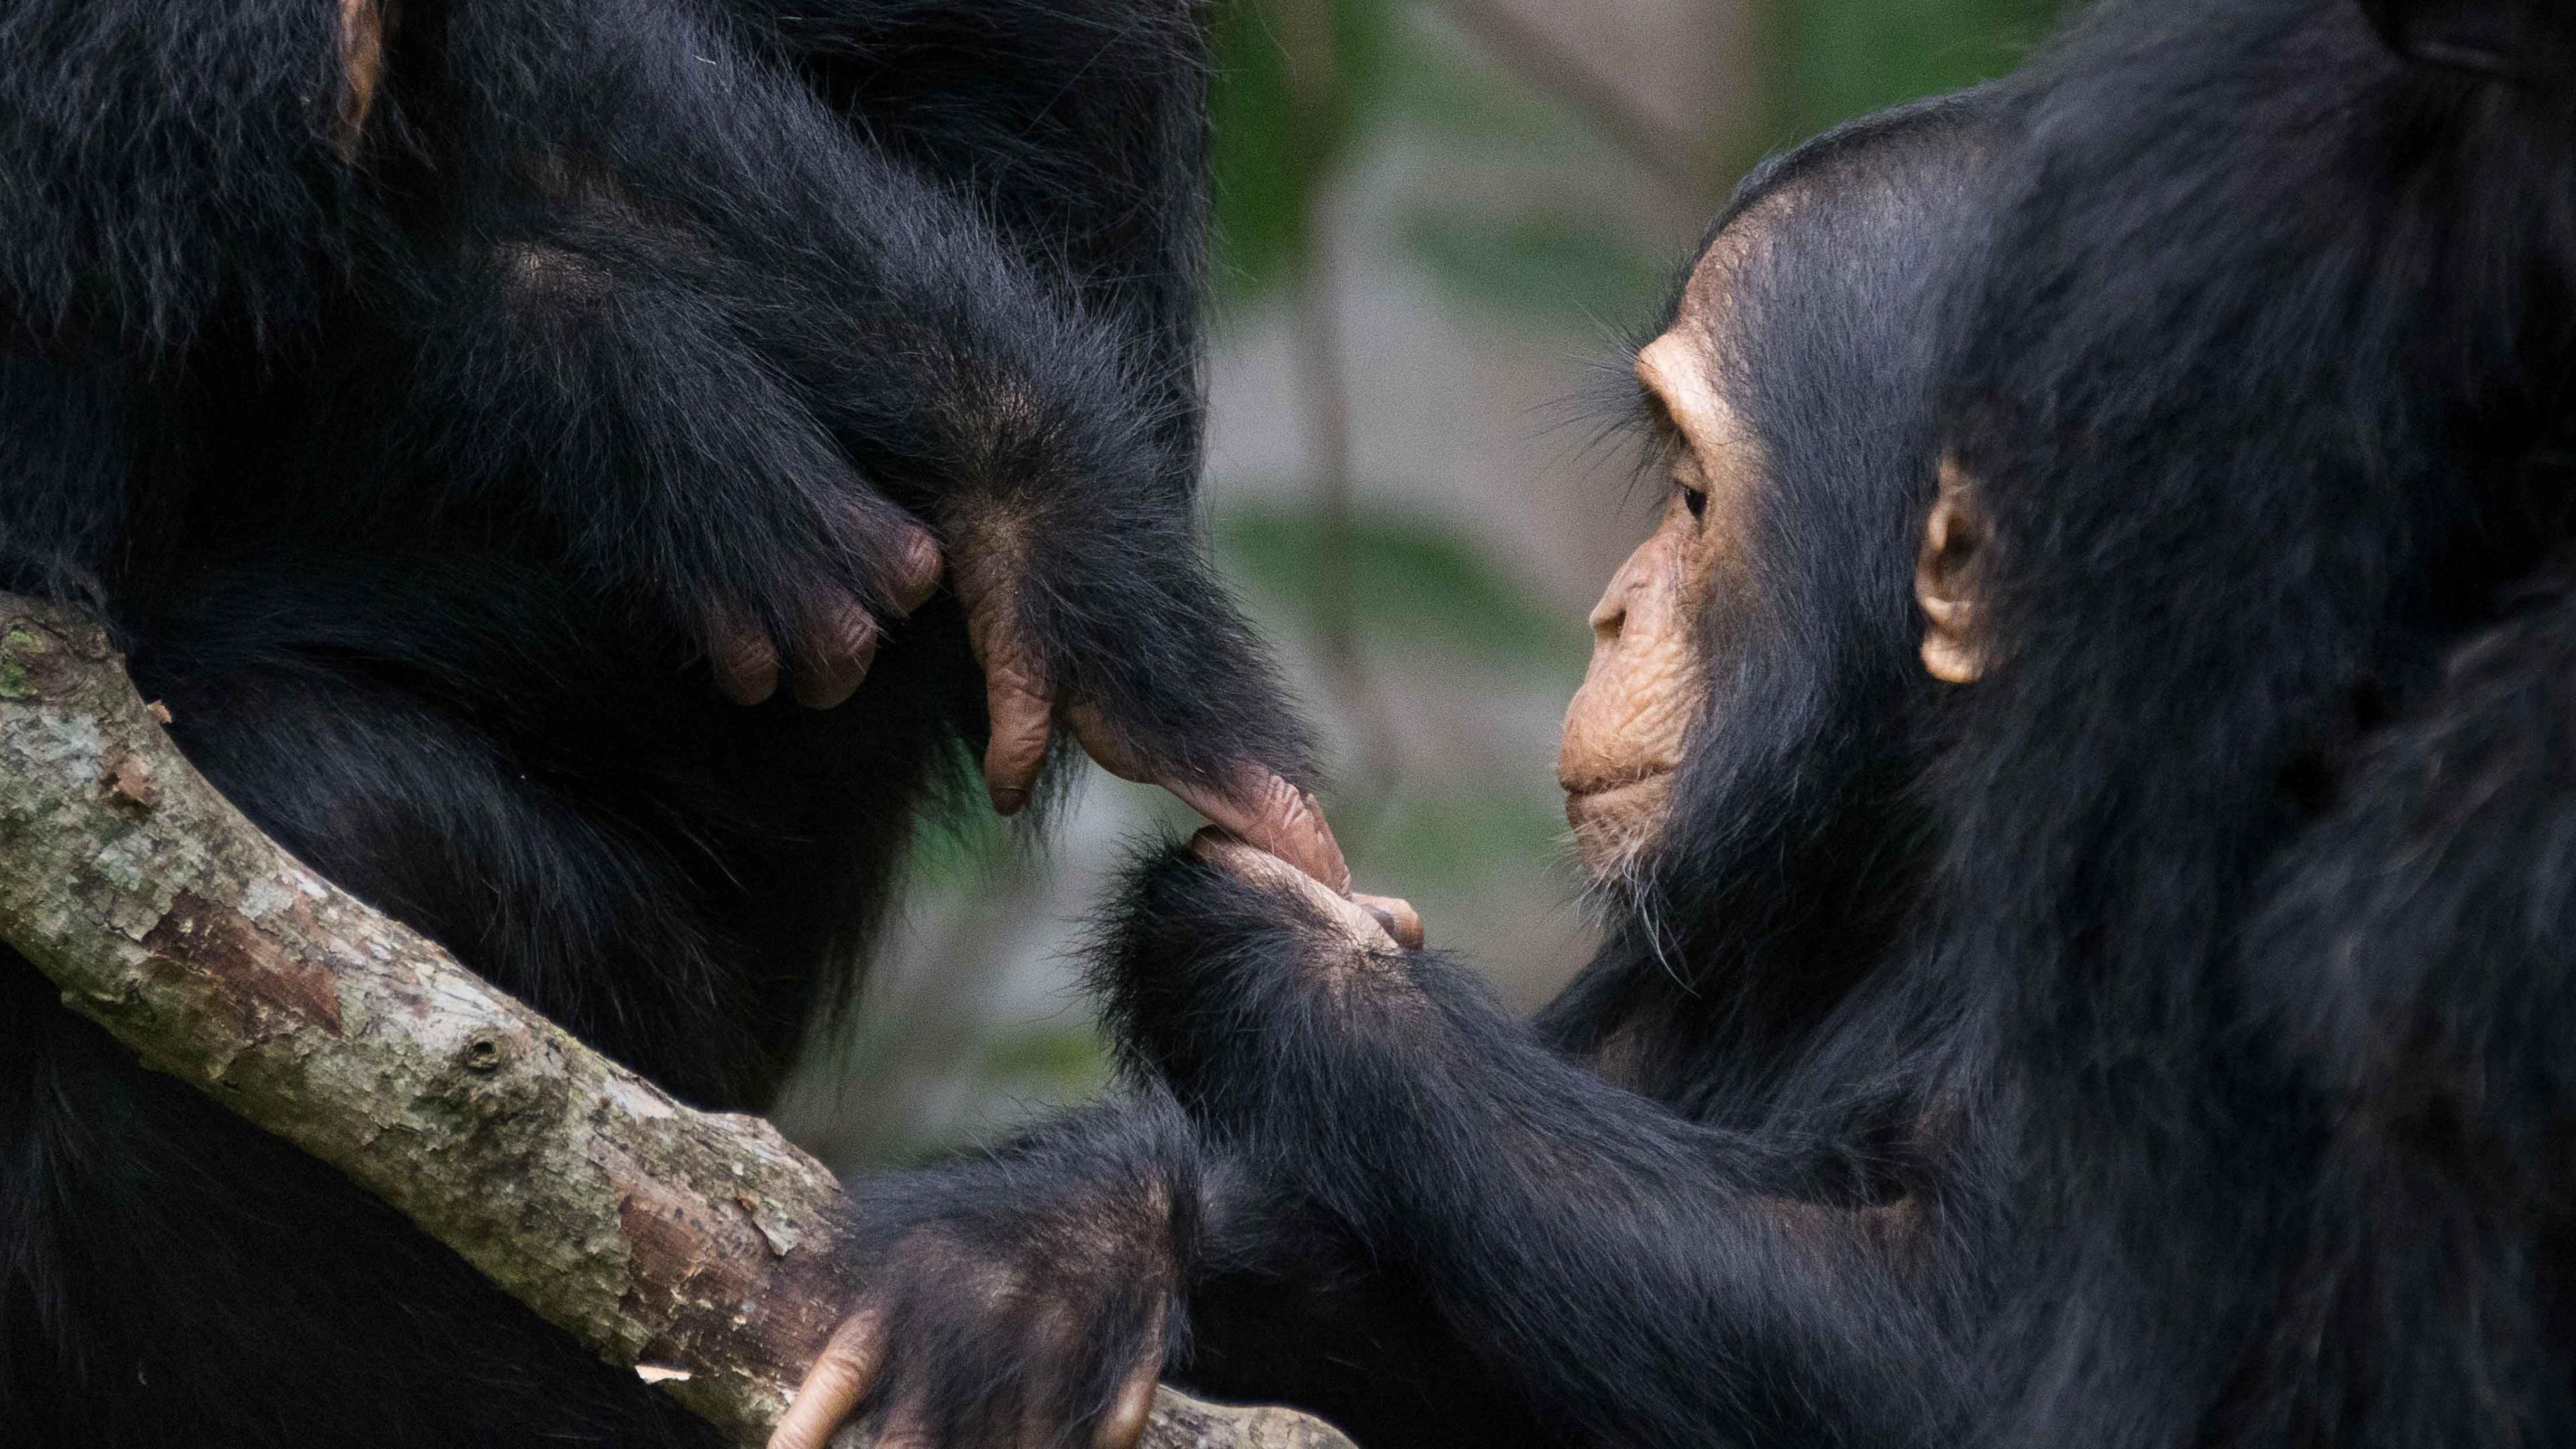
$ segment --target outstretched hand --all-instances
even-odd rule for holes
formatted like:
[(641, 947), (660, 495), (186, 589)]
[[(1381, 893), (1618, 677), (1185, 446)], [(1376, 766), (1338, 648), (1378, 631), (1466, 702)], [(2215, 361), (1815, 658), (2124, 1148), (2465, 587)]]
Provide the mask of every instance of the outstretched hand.
[(855, 1188), (856, 1216), (843, 1254), (853, 1282), (863, 1284), (769, 1440), (769, 1449), (824, 1449), (854, 1422), (882, 1449), (1133, 1449), (1145, 1431), (1177, 1318), (1177, 1302), (1196, 1252), (1198, 1187), (1194, 1134), (1170, 1102), (1149, 1098), (1074, 1115), (984, 1156), (873, 1179)]

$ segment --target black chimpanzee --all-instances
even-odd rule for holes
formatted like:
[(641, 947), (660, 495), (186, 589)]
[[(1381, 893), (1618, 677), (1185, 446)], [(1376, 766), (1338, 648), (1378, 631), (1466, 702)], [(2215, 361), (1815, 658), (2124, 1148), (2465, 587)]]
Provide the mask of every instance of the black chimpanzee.
[[(345, 0), (21, 0), (0, 19), (0, 586), (84, 597), (113, 625), (191, 758), (252, 817), (316, 868), (451, 946), (467, 963), (693, 1102), (754, 1110), (768, 1100), (809, 1016), (841, 990), (923, 813), (952, 805), (975, 742), (998, 808), (1027, 801), (1059, 719), (1096, 755), (1251, 827), (1333, 877), (1339, 858), (1307, 799), (1300, 732), (1194, 544), (1204, 53), (1192, 0), (528, 0), (504, 5)], [(0, 959), (0, 1444), (39, 1446), (679, 1444), (706, 1431), (536, 1320), (351, 1185), (136, 1065), (11, 958)]]
[[(1105, 983), (1134, 1047), (1207, 1137), (1196, 1197), (1160, 1250), (1228, 1386), (1293, 1387), (1383, 1440), (1663, 1444), (2544, 1445), (2576, 1439), (2576, 1079), (2564, 1050), (2576, 1010), (2576, 19), (2516, 0), (2136, 0), (2095, 10), (1988, 106), (2005, 163), (1949, 244), (1840, 252), (1857, 277), (1888, 255), (1944, 266), (1936, 437), (1948, 444), (1915, 572), (1926, 671), (1957, 686), (1933, 710), (1863, 693), (1860, 713), (1789, 713), (1730, 690), (1883, 638), (1853, 623), (1871, 573), (1789, 562), (1888, 556), (1849, 544), (1856, 520), (1900, 511), (1884, 491), (1783, 486), (1849, 441), (1780, 449), (1776, 406), (1718, 385), (1696, 410), (1654, 347), (1640, 361), (1689, 446), (1674, 476), (1757, 581), (1701, 635), (1717, 683), (1677, 770), (1610, 770), (1576, 823), (1591, 854), (1673, 799), (1622, 941), (1533, 1032), (1509, 1021), (1451, 964), (1398, 947), (1337, 899), (1222, 841), (1149, 866), (1114, 937)], [(1711, 351), (1755, 383), (1793, 389), (1832, 348), (1743, 346), (1724, 330)], [(1302, 1304), (1271, 1378), (1228, 1340), (1244, 1301)], [(1881, 310), (1838, 333), (1887, 366), (1919, 308), (1867, 290)], [(1830, 852), (1802, 853), (1807, 778), (1850, 811)], [(1829, 768), (1879, 740), (1887, 798)], [(1614, 592), (1595, 627), (1622, 654), (1641, 616)], [(1816, 390), (1804, 416), (1841, 419), (1846, 393)]]
[(1942, 782), (1958, 957), (2001, 992), (2004, 1048), (2030, 1113), (2016, 1215), (2028, 1228), (1992, 1351), (1996, 1443), (2538, 1445), (2576, 1440), (2576, 1075), (2566, 1051), (2576, 1016), (2576, 446), (2576, 11), (2504, 0), (2193, 0), (2104, 10), (2079, 26), (2036, 74), (1982, 270), (1963, 299), (1949, 394), (1979, 682)]
[[(838, 1416), (871, 1395), (895, 1443), (1017, 1445), (1028, 1373), (983, 1391), (990, 1365), (1025, 1350), (1024, 1319), (1054, 1314), (1067, 1337), (1153, 1367), (1169, 1333), (1179, 1376), (1205, 1391), (1313, 1406), (1371, 1445), (1914, 1441), (1962, 1415), (1954, 1346), (1974, 1298), (1987, 1181), (1976, 1153), (1987, 1066), (1976, 1005), (1915, 971), (1905, 924), (1933, 865), (1914, 783), (1937, 689), (1917, 663), (1916, 526), (1933, 493), (1927, 286), (1993, 142), (1989, 99), (1972, 94), (1856, 123), (1769, 164), (1739, 189), (1657, 338), (1636, 357), (1635, 412), (1671, 485), (1662, 525), (1618, 573), (1594, 616), (1595, 664), (1569, 715), (1561, 770), (1579, 845), (1616, 918), (1611, 944), (1534, 1028), (1507, 1018), (1463, 969), (1431, 954), (1403, 958), (1364, 914), (1337, 924), (1183, 855), (1144, 877), (1111, 944), (1106, 986), (1132, 1046), (1208, 1130), (1194, 1143), (1173, 1102), (1076, 1120), (997, 1156), (904, 1185), (922, 1220), (873, 1303), (818, 1373), (778, 1445), (815, 1449)], [(1082, 1365), (1106, 1393), (1118, 1356)]]

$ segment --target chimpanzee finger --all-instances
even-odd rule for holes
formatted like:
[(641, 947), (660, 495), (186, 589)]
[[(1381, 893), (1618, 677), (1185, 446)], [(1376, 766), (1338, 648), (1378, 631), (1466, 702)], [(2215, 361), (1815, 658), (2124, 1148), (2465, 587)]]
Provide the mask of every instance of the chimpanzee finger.
[(1076, 741), (1102, 767), (1120, 778), (1159, 786), (1231, 834), (1295, 866), (1332, 891), (1347, 894), (1352, 881), (1346, 860), (1329, 824), (1314, 798), (1273, 772), (1254, 766), (1238, 767), (1222, 784), (1208, 784), (1154, 768), (1123, 748), (1097, 712), (1078, 700), (1067, 706), (1067, 724)]
[(891, 601), (897, 609), (906, 614), (916, 610), (937, 592), (943, 567), (943, 557), (936, 539), (928, 530), (908, 525), (898, 551), (897, 559), (890, 572)]
[(984, 768), (989, 797), (996, 812), (1009, 817), (1024, 807), (1042, 769), (1053, 727), (1053, 699), (1041, 657), (1025, 636), (1010, 581), (970, 569), (960, 569), (959, 586), (968, 617), (970, 641), (985, 674), (988, 714), (988, 739)]
[(776, 691), (782, 663), (774, 643), (749, 610), (729, 600), (710, 607), (703, 625), (709, 661), (719, 689), (732, 701), (746, 706), (760, 704)]
[(816, 709), (833, 709), (847, 700), (861, 684), (878, 648), (882, 634), (873, 616), (855, 597), (840, 593), (808, 605), (793, 648), (793, 694), (799, 704)]
[(1419, 913), (1406, 901), (1400, 898), (1353, 892), (1350, 899), (1379, 919), (1380, 923), (1399, 944), (1410, 950), (1423, 949), (1426, 939), (1423, 923)]
[(1391, 955), (1401, 949), (1394, 933), (1378, 915), (1344, 894), (1327, 889), (1310, 874), (1222, 829), (1213, 827), (1199, 831), (1190, 842), (1194, 854), (1251, 884), (1295, 895), (1308, 903), (1340, 931), (1350, 945), (1373, 954)]
[(881, 1315), (864, 1309), (843, 1321), (809, 1371), (768, 1441), (768, 1449), (827, 1449), (836, 1431), (866, 1397), (877, 1377), (885, 1356)]
[(339, 0), (340, 23), (339, 46), (344, 86), (339, 102), (334, 148), (343, 160), (355, 162), (358, 145), (376, 98), (386, 56), (388, 35), (392, 23), (391, 6), (364, 0)]
[(936, 593), (945, 561), (937, 537), (909, 511), (869, 486), (855, 471), (841, 476), (819, 517), (832, 564), (842, 582), (882, 619), (909, 614)]
[(989, 732), (984, 771), (992, 807), (1003, 816), (1015, 815), (1024, 807), (1042, 769), (1052, 730), (1052, 705), (1041, 682), (1024, 659), (1004, 654), (986, 662)]
[(1236, 775), (1229, 788), (1220, 789), (1185, 780), (1163, 782), (1166, 789), (1216, 824), (1265, 852), (1289, 863), (1336, 895), (1346, 896), (1351, 887), (1351, 875), (1343, 853), (1316, 800), (1286, 780), (1265, 770), (1247, 768)]

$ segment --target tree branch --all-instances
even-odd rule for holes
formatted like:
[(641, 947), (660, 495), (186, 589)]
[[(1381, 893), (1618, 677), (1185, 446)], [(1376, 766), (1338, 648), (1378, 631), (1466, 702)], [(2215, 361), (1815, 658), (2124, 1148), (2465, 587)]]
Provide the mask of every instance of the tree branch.
[[(834, 1176), (759, 1118), (692, 1111), (459, 966), (436, 945), (331, 886), (261, 834), (188, 765), (135, 692), (101, 630), (60, 610), (0, 594), (0, 936), (60, 985), (65, 1001), (164, 1070), (347, 1173), (559, 1327), (665, 1389), (743, 1444), (760, 1444), (852, 1296), (834, 1250), (845, 1204)], [(1284, 1409), (1219, 1409), (1164, 1390), (1145, 1443), (1158, 1449), (1349, 1449), (1336, 1432)]]

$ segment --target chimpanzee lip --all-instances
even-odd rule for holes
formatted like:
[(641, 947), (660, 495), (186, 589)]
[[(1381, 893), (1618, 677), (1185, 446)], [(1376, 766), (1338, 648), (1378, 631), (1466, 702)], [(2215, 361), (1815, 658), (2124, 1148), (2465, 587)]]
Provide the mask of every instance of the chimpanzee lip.
[(1588, 782), (1566, 787), (1565, 792), (1571, 802), (1591, 801), (1666, 780), (1674, 773), (1668, 766), (1638, 774), (1629, 774), (1606, 780)]

